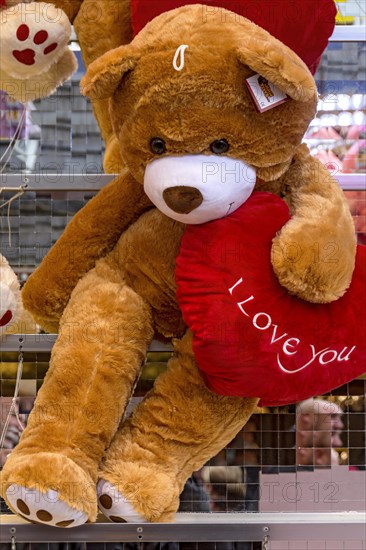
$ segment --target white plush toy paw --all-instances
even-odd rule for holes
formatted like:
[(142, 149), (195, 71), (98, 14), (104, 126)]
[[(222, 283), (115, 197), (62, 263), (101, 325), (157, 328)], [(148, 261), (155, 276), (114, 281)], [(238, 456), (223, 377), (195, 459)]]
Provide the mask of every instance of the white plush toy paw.
[(1, 69), (14, 78), (25, 79), (41, 74), (46, 71), (61, 58), (67, 48), (71, 32), (71, 25), (65, 13), (53, 5), (42, 2), (33, 2), (29, 3), (21, 3), (0, 11), (0, 29), (1, 39), (0, 62)]
[(98, 504), (100, 510), (107, 518), (116, 523), (146, 523), (146, 520), (137, 513), (130, 502), (120, 493), (114, 485), (107, 481), (100, 479), (97, 485)]
[(4, 285), (0, 282), (0, 333), (4, 331), (9, 328), (12, 321), (14, 321), (15, 313), (15, 308), (16, 300), (14, 294), (10, 288)]
[(0, 336), (5, 333), (16, 320), (20, 313), (22, 308), (19, 283), (16, 275), (4, 257), (0, 255)]
[(9, 486), (6, 492), (6, 497), (12, 509), (19, 515), (32, 522), (64, 528), (80, 526), (87, 522), (88, 518), (86, 514), (70, 507), (64, 502), (59, 499), (58, 491), (53, 490), (49, 490), (45, 493), (35, 490), (27, 489), (16, 484)]

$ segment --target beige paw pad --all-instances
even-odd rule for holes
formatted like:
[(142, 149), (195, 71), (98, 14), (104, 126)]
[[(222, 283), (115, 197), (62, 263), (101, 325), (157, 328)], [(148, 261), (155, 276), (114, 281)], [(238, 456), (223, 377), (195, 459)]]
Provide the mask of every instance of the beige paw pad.
[(31, 490), (15, 484), (9, 486), (6, 492), (6, 499), (12, 509), (26, 519), (32, 522), (45, 524), (63, 528), (80, 526), (84, 524), (88, 519), (86, 514), (71, 507), (61, 500), (57, 491), (53, 490), (49, 490), (45, 492), (41, 492), (35, 489)]
[(104, 515), (113, 522), (120, 523), (146, 523), (146, 520), (138, 514), (132, 505), (117, 489), (114, 485), (107, 481), (100, 479), (97, 486), (97, 491), (99, 508)]
[(0, 29), (2, 38), (0, 56), (2, 70), (16, 78), (29, 78), (34, 75), (42, 74), (58, 61), (64, 52), (69, 40), (71, 29), (70, 23), (66, 14), (52, 5), (41, 2), (33, 4), (32, 9), (28, 9), (26, 3), (22, 2), (8, 10), (4, 10), (0, 17)]

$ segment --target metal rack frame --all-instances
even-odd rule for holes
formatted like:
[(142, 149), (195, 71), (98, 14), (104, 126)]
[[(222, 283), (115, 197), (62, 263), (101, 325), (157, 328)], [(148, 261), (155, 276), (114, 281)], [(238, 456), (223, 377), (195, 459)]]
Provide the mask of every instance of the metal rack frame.
[[(269, 541), (332, 540), (366, 541), (366, 512), (345, 512), (343, 513), (276, 513), (178, 514), (176, 522), (172, 524), (116, 524), (100, 522), (72, 529), (57, 529), (45, 526), (31, 524), (16, 516), (8, 515), (0, 515), (0, 540), (5, 543), (30, 542), (153, 542), (166, 541), (177, 542), (264, 541), (269, 537)], [(2, 173), (0, 177), (0, 189), (16, 192), (22, 185), (26, 192), (48, 192), (60, 194), (71, 192), (95, 193), (113, 179), (114, 175), (90, 174), (61, 174), (49, 176), (45, 174), (12, 174)], [(51, 351), (57, 335), (51, 334), (40, 334), (36, 335), (10, 335), (0, 341), (0, 350), (6, 352), (20, 350), (34, 352)], [(344, 42), (365, 41), (365, 28), (361, 26), (337, 26), (330, 40), (332, 42)], [(348, 191), (366, 191), (366, 174), (349, 174), (336, 177), (342, 188)], [(170, 351), (172, 346), (153, 341), (149, 351)]]
[[(15, 516), (9, 515), (0, 515), (0, 540), (7, 543), (26, 542), (156, 542), (163, 541), (178, 542), (265, 541), (268, 536), (270, 541), (282, 540), (295, 541), (304, 540), (311, 541), (320, 539), (359, 541), (366, 540), (366, 512), (345, 512), (343, 513), (246, 513), (178, 514), (176, 522), (172, 524), (116, 524), (100, 522), (72, 529), (63, 530), (45, 526), (31, 524)], [(57, 181), (51, 180), (45, 175), (2, 174), (0, 178), (0, 187), (16, 191), (21, 186), (26, 187), (25, 192), (46, 192), (57, 193), (96, 192), (113, 179), (114, 175), (84, 175), (80, 174), (58, 175)], [(4, 352), (12, 351), (43, 352), (51, 351), (57, 334), (13, 334), (0, 340), (0, 349)], [(338, 182), (344, 190), (366, 190), (366, 176), (362, 174), (338, 175)], [(172, 351), (171, 345), (154, 341), (148, 351)]]
[[(31, 524), (13, 516), (2, 516), (0, 524), (0, 538), (2, 542), (107, 542), (219, 542), (266, 541), (283, 541), (312, 541), (325, 539), (329, 541), (343, 540), (354, 541), (366, 541), (366, 519), (365, 512), (354, 512), (350, 513), (279, 513), (265, 514), (261, 513), (193, 514), (177, 514), (176, 523), (144, 524), (124, 524), (102, 523), (89, 524), (71, 529), (59, 529), (47, 526)], [(309, 523), (313, 527), (309, 531)]]
[[(60, 174), (48, 176), (47, 174), (10, 174), (4, 173), (0, 175), (0, 189), (16, 192), (23, 185), (26, 192), (35, 192), (39, 191), (48, 192), (75, 192), (79, 191), (86, 192), (96, 192), (114, 179), (118, 175), (96, 174)], [(344, 191), (366, 190), (366, 174), (341, 174), (334, 176)]]
[[(50, 352), (57, 338), (57, 334), (14, 334), (12, 335), (7, 335), (1, 339), (0, 337), (0, 352), (15, 352), (19, 351), (28, 352)], [(173, 349), (171, 345), (157, 341), (153, 341), (149, 347), (149, 352), (169, 352)]]
[[(41, 192), (60, 193), (87, 192), (95, 193), (114, 179), (117, 175), (95, 174), (84, 175), (82, 174), (63, 174), (57, 175), (57, 182), (54, 175), (50, 181), (46, 174), (6, 174), (0, 174), (0, 189), (4, 190), (17, 192), (21, 186), (25, 192)], [(23, 351), (36, 352), (52, 351), (51, 350), (58, 335), (52, 334), (28, 334), (26, 335), (17, 334), (13, 335), (8, 335), (0, 340), (0, 351), (8, 352), (13, 351), (19, 351), (20, 347)], [(354, 191), (359, 190), (366, 191), (366, 174), (343, 174), (335, 177), (344, 191)], [(171, 351), (172, 347), (168, 344), (153, 341), (148, 351)]]
[(333, 33), (330, 39), (330, 42), (350, 42), (365, 41), (366, 37), (365, 32), (365, 27), (362, 25), (336, 25)]

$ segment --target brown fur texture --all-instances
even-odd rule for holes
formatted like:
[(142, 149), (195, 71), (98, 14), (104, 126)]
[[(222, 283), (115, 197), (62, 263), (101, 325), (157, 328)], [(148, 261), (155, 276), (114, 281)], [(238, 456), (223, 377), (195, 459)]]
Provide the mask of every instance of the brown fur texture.
[[(162, 374), (156, 382), (153, 390), (119, 431), (114, 439), (102, 468), (104, 478), (114, 483), (125, 496), (130, 500), (141, 515), (151, 521), (172, 521), (179, 504), (179, 495), (187, 478), (211, 458), (213, 449), (222, 448), (231, 441), (246, 422), (257, 404), (258, 399), (245, 399), (221, 396), (208, 392), (198, 372), (192, 351), (192, 336), (189, 332), (182, 340), (175, 342), (175, 355), (170, 361), (166, 372)], [(151, 460), (154, 465), (154, 474), (152, 479)]]
[(336, 300), (343, 295), (349, 286), (355, 260), (356, 235), (349, 208), (342, 191), (324, 166), (310, 155), (306, 146), (302, 145), (298, 149), (289, 170), (282, 178), (284, 198), (289, 204), (293, 217), (280, 232), (273, 242), (272, 255), (272, 264), (281, 284), (292, 293), (310, 302), (325, 303)]
[[(156, 158), (149, 148), (152, 137), (162, 137), (167, 145), (167, 155), (210, 154), (210, 142), (225, 137), (231, 145), (228, 154), (257, 168), (257, 188), (281, 195), (289, 204), (293, 218), (274, 239), (273, 266), (282, 284), (295, 294), (312, 301), (325, 302), (338, 298), (349, 285), (354, 265), (355, 243), (353, 224), (345, 200), (337, 184), (300, 143), (317, 106), (314, 79), (299, 58), (264, 31), (241, 17), (223, 24), (220, 17), (203, 24), (199, 6), (190, 6), (162, 15), (147, 26), (131, 44), (114, 49), (90, 66), (82, 87), (96, 101), (109, 99), (114, 138), (106, 131), (114, 149), (118, 140), (126, 171), (93, 199), (74, 219), (56, 245), (24, 287), (24, 303), (46, 328), (56, 328), (61, 316), (60, 335), (53, 351), (50, 370), (37, 399), (37, 405), (20, 443), (6, 463), (2, 479), (3, 491), (14, 481), (31, 488), (38, 483), (45, 489), (51, 483), (59, 487), (62, 499), (94, 521), (96, 510), (95, 492), (85, 504), (79, 498), (99, 476), (113, 483), (143, 517), (150, 521), (171, 521), (177, 508), (179, 494), (186, 479), (235, 436), (255, 408), (258, 399), (224, 398), (210, 393), (201, 380), (192, 352), (191, 335), (186, 333), (175, 295), (174, 267), (184, 226), (151, 208), (142, 188), (145, 167)], [(119, 423), (152, 336), (175, 338), (175, 355), (146, 398), (138, 405), (129, 421)], [(267, 113), (258, 114), (244, 85), (244, 79), (259, 71), (277, 83), (292, 99)], [(179, 74), (171, 68), (173, 55), (179, 44), (188, 44), (185, 70)], [(60, 415), (51, 423), (36, 417), (43, 405), (61, 403)], [(62, 487), (64, 477), (78, 484), (78, 494), (72, 499)], [(329, 244), (336, 246), (336, 261), (328, 262)], [(86, 413), (89, 409), (98, 411), (92, 422)], [(66, 253), (76, 246), (72, 264)], [(291, 256), (293, 248), (302, 251), (297, 260)], [(112, 153), (110, 165), (117, 164), (118, 154)], [(68, 404), (76, 405), (70, 419)], [(314, 262), (314, 244), (319, 254)], [(98, 114), (106, 122), (102, 107)]]

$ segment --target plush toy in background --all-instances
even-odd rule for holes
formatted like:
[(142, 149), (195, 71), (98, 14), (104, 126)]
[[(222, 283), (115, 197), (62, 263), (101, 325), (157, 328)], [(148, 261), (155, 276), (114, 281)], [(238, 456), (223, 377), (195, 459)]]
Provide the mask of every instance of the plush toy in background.
[(37, 327), (28, 312), (24, 310), (21, 297), (20, 285), (17, 277), (5, 257), (0, 254), (0, 338), (4, 335), (13, 333), (16, 334), (33, 333), (37, 332)]
[(63, 11), (52, 4), (43, 2), (20, 2), (16, 0), (0, 0), (0, 34), (1, 38), (0, 57), (0, 88), (17, 100), (24, 102), (48, 96), (76, 70), (77, 65), (75, 56), (68, 47), (71, 30), (69, 19)]
[[(186, 223), (214, 231), (219, 223), (237, 219), (240, 211), (251, 220), (243, 237), (258, 236), (268, 269), (270, 255), (277, 286), (315, 306), (339, 300), (350, 286), (355, 263), (356, 243), (352, 219), (340, 186), (300, 142), (316, 111), (317, 93), (312, 74), (334, 25), (335, 10), (333, 1), (308, 1), (296, 6), (296, 17), (289, 23), (293, 1), (271, 2), (271, 10), (244, 11), (254, 3), (243, 1), (240, 15), (210, 6), (193, 5), (160, 14), (142, 29), (130, 44), (111, 50), (90, 66), (81, 86), (93, 101), (105, 138), (118, 144), (125, 169), (75, 216), (58, 242), (24, 286), (23, 303), (45, 329), (60, 332), (52, 354), (50, 367), (21, 441), (7, 461), (2, 474), (1, 491), (12, 510), (32, 521), (63, 527), (76, 526), (96, 519), (97, 501), (104, 514), (113, 521), (171, 521), (179, 505), (179, 494), (187, 478), (233, 439), (257, 405), (260, 395), (239, 396), (219, 395), (209, 391), (198, 368), (192, 348), (192, 340), (176, 298), (175, 265), (178, 256), (180, 278), (184, 272), (184, 245), (179, 256)], [(173, 339), (175, 352), (166, 369), (129, 419), (121, 421), (153, 336)], [(80, 16), (85, 0), (75, 21), (87, 64), (101, 46), (103, 32), (107, 44), (123, 42), (131, 31), (130, 2), (121, 0), (118, 24), (106, 17), (106, 26), (97, 29)], [(281, 343), (290, 358), (296, 353), (297, 331), (284, 335), (273, 316), (270, 339)], [(357, 369), (348, 340), (341, 364), (351, 379)], [(249, 314), (238, 280), (226, 288), (242, 307), (241, 315)], [(230, 334), (222, 333), (221, 344), (236, 352)], [(141, 2), (131, 0), (136, 29)], [(286, 385), (272, 401), (285, 402)], [(260, 328), (270, 321), (264, 316), (254, 318)], [(213, 281), (207, 278), (203, 293), (210, 294)], [(168, 9), (185, 2), (159, 2)], [(316, 360), (327, 363), (331, 355), (317, 355)], [(253, 192), (261, 204), (246, 201)], [(56, 406), (54, 417), (49, 414), (49, 405)], [(198, 253), (206, 257), (205, 242)], [(214, 323), (223, 318), (218, 310)]]
[(0, 334), (4, 334), (5, 330), (9, 329), (19, 315), (21, 308), (20, 286), (16, 275), (3, 255), (0, 255)]

